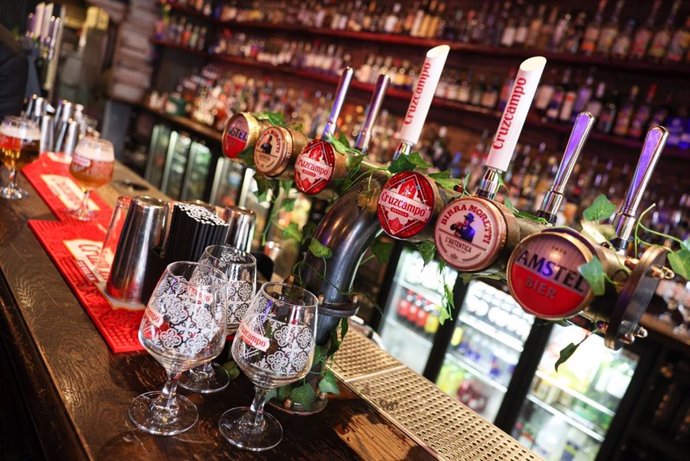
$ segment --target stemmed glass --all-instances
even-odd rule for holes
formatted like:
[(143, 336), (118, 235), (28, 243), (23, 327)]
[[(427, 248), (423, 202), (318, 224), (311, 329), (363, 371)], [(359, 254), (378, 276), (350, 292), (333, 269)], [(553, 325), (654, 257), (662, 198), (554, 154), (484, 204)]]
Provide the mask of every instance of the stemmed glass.
[(89, 200), (90, 192), (111, 181), (114, 169), (114, 152), (112, 143), (108, 140), (91, 137), (84, 137), (79, 142), (72, 156), (69, 171), (84, 192), (84, 196), (78, 208), (70, 212), (71, 216), (80, 221), (90, 221), (95, 213), (89, 208)]
[(269, 389), (286, 385), (304, 378), (310, 370), (313, 360), (317, 320), (317, 298), (310, 292), (292, 284), (270, 282), (264, 284), (254, 298), (240, 325), (232, 345), (232, 354), (239, 367), (254, 384), (256, 392), (251, 407), (238, 407), (227, 411), (220, 417), (219, 430), (228, 441), (238, 447), (254, 451), (267, 450), (277, 445), (282, 440), (282, 427), (275, 417), (263, 411)]
[(9, 182), (7, 186), (0, 188), (0, 197), (8, 199), (20, 199), (28, 196), (28, 192), (18, 187), (16, 181), (17, 172), (39, 157), (39, 145), (40, 131), (37, 123), (29, 119), (13, 116), (6, 116), (0, 126), (0, 161), (9, 169)]
[[(250, 254), (229, 245), (213, 245), (206, 248), (199, 262), (208, 264), (222, 271), (228, 279), (227, 288), (227, 318), (226, 335), (230, 336), (236, 332), (240, 322), (248, 308), (255, 290), (256, 282), (256, 259)], [(210, 361), (201, 366), (192, 369), (180, 377), (180, 386), (193, 392), (208, 393), (219, 391), (227, 387), (230, 381), (228, 372), (221, 366), (216, 363)]]
[(139, 328), (139, 339), (143, 346), (166, 370), (167, 380), (162, 391), (147, 392), (134, 399), (129, 409), (129, 418), (139, 428), (155, 435), (173, 435), (186, 431), (196, 423), (199, 415), (196, 406), (184, 396), (176, 395), (177, 381), (182, 373), (217, 356), (222, 351), (225, 341), (226, 312), (225, 305), (227, 279), (221, 271), (205, 264), (182, 261), (169, 264), (160, 279), (149, 301)]

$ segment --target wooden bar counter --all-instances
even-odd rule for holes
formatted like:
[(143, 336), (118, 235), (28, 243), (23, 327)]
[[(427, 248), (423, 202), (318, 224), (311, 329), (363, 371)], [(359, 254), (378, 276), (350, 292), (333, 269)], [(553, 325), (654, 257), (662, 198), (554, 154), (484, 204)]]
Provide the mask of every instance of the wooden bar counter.
[[(165, 372), (148, 354), (113, 354), (27, 225), (27, 219), (55, 219), (40, 197), (21, 174), (19, 185), (30, 191), (30, 197), (19, 201), (0, 200), (0, 354), (1, 406), (11, 402), (22, 417), (16, 421), (16, 430), (30, 443), (32, 459), (97, 460), (132, 460), (195, 459), (348, 460), (505, 459), (538, 459), (504, 433), (449, 397), (355, 332), (350, 332), (337, 356), (334, 371), (341, 381), (341, 394), (331, 399), (323, 412), (310, 416), (292, 416), (267, 405), (267, 410), (278, 418), (284, 429), (284, 439), (275, 449), (258, 454), (237, 449), (223, 440), (216, 426), (220, 415), (229, 408), (251, 403), (251, 385), (242, 375), (219, 393), (204, 396), (183, 391), (199, 408), (200, 420), (191, 430), (175, 437), (153, 436), (135, 429), (126, 416), (131, 400), (142, 392), (161, 389)], [(122, 165), (117, 164), (114, 183), (97, 191), (107, 201), (113, 204), (118, 195), (162, 195)], [(147, 187), (145, 191), (130, 188), (127, 181)]]

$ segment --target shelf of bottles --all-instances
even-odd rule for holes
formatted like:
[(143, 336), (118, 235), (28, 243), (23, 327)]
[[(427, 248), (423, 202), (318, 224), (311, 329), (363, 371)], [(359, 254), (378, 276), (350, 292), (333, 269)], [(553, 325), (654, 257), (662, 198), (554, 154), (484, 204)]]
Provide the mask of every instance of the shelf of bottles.
[(494, 420), (504, 396), (526, 339), (532, 326), (533, 317), (525, 314), (509, 295), (500, 289), (480, 281), (472, 281), (469, 286), (446, 355), (443, 365), (436, 382), (440, 389), (459, 400), (487, 419)]
[(599, 448), (605, 437), (617, 408), (631, 381), (638, 359), (636, 355), (625, 349), (614, 351), (605, 348), (600, 337), (593, 335), (585, 341), (572, 357), (555, 371), (554, 365), (562, 348), (570, 342), (577, 342), (587, 333), (580, 330), (555, 326), (512, 433), (516, 439), (546, 459), (562, 459), (570, 453), (580, 453), (580, 459), (587, 460), (595, 458)]
[[(422, 9), (391, 3), (370, 11), (371, 2), (357, 2), (336, 8), (334, 4), (282, 2), (280, 8), (253, 9), (249, 4), (176, 0), (167, 7), (189, 15), (201, 17), (217, 26), (243, 26), (249, 33), (221, 30), (208, 44), (209, 58), (215, 61), (287, 73), (332, 85), (337, 82), (337, 74), (343, 65), (353, 65), (351, 55), (336, 41), (328, 44), (323, 38), (343, 38), (424, 47), (450, 42), (455, 50), (490, 56), (512, 56), (519, 58), (539, 53), (554, 61), (575, 66), (558, 71), (554, 68), (545, 77), (535, 100), (535, 108), (528, 120), (528, 125), (567, 135), (574, 114), (582, 110), (589, 110), (599, 119), (591, 139), (618, 147), (639, 150), (641, 137), (651, 123), (665, 124), (671, 131), (665, 157), (690, 158), (690, 120), (685, 106), (676, 104), (671, 91), (658, 92), (655, 83), (642, 89), (637, 84), (625, 89), (595, 79), (596, 71), (580, 72), (582, 66), (650, 72), (671, 77), (690, 75), (687, 47), (690, 37), (689, 24), (676, 24), (680, 2), (670, 5), (666, 21), (657, 23), (661, 2), (655, 1), (648, 21), (631, 30), (621, 15), (624, 1), (602, 2), (595, 13), (561, 11), (557, 8), (506, 2), (485, 3), (481, 10), (454, 9), (455, 17), (442, 19), (445, 2), (426, 2)], [(512, 84), (513, 69), (505, 75), (491, 75), (481, 72), (452, 70), (439, 84), (434, 107), (498, 119)], [(354, 88), (368, 92), (373, 89), (372, 82), (381, 70), (391, 74), (393, 86), (390, 97), (408, 101), (415, 76), (407, 60), (372, 53), (359, 67)], [(165, 15), (156, 32), (156, 43), (185, 48), (202, 49), (189, 46), (189, 42), (200, 43), (198, 27), (175, 15)], [(266, 30), (314, 34), (312, 39), (290, 40), (266, 36)]]

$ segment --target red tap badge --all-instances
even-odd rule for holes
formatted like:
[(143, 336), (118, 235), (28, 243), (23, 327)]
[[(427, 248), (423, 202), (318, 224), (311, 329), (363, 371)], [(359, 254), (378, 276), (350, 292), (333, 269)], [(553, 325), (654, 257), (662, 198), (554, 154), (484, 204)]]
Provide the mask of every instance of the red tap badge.
[(480, 271), (489, 267), (496, 259), (503, 248), (506, 240), (507, 227), (504, 219), (495, 205), (486, 199), (475, 197), (465, 197), (454, 201), (447, 205), (441, 213), (435, 227), (434, 237), (439, 255), (450, 266), (458, 270), (468, 272)]
[(251, 144), (255, 140), (250, 140), (250, 131), (247, 119), (243, 114), (237, 114), (228, 120), (228, 121), (222, 136), (222, 148), (225, 155), (230, 158), (235, 158)]
[(415, 172), (402, 172), (394, 175), (385, 184), (378, 199), (377, 210), (378, 219), (384, 231), (390, 236), (402, 239), (414, 236), (421, 232), (432, 219), (435, 199), (434, 190), (426, 176)]
[(561, 319), (571, 317), (586, 307), (593, 297), (590, 287), (578, 271), (578, 267), (591, 259), (591, 252), (580, 242), (571, 236), (552, 231), (547, 231), (529, 237), (520, 242), (511, 255), (506, 272), (509, 289), (516, 301), (529, 313), (544, 319)]
[(298, 190), (304, 193), (313, 195), (322, 191), (328, 184), (333, 176), (335, 165), (335, 153), (332, 145), (324, 140), (312, 140), (298, 156), (296, 160), (294, 169), (295, 173), (295, 184)]

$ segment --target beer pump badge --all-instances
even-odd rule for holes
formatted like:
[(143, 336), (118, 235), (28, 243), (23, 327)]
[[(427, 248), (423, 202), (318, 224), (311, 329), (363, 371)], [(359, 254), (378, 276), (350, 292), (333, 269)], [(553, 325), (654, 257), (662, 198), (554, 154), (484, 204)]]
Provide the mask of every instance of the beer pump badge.
[(235, 158), (251, 144), (253, 140), (250, 140), (250, 129), (247, 117), (242, 114), (236, 114), (228, 121), (222, 136), (222, 148), (225, 155), (230, 158)]
[(517, 302), (529, 313), (544, 319), (561, 319), (573, 316), (587, 306), (593, 296), (588, 284), (578, 271), (579, 266), (588, 262), (590, 253), (581, 242), (555, 232), (543, 232), (524, 239), (514, 250), (508, 263), (507, 278), (510, 291)]
[(378, 199), (377, 210), (378, 219), (384, 231), (390, 236), (402, 239), (414, 236), (421, 232), (432, 218), (435, 199), (434, 189), (425, 176), (415, 172), (409, 171), (395, 174), (385, 184)]
[(286, 163), (290, 155), (291, 146), (289, 146), (290, 135), (288, 131), (281, 127), (273, 126), (265, 130), (257, 141), (254, 152), (254, 160), (258, 171), (267, 175), (279, 174), (285, 169)]
[(445, 207), (437, 220), (434, 238), (440, 256), (452, 267), (458, 270), (471, 272), (483, 269), (491, 265), (498, 256), (505, 243), (507, 226), (502, 216), (491, 203), (484, 199), (477, 197), (466, 197), (454, 201)]
[(309, 194), (316, 194), (322, 191), (327, 186), (334, 174), (336, 160), (333, 146), (329, 143), (322, 140), (312, 140), (297, 158), (295, 164), (295, 183), (298, 189), (303, 192)]

